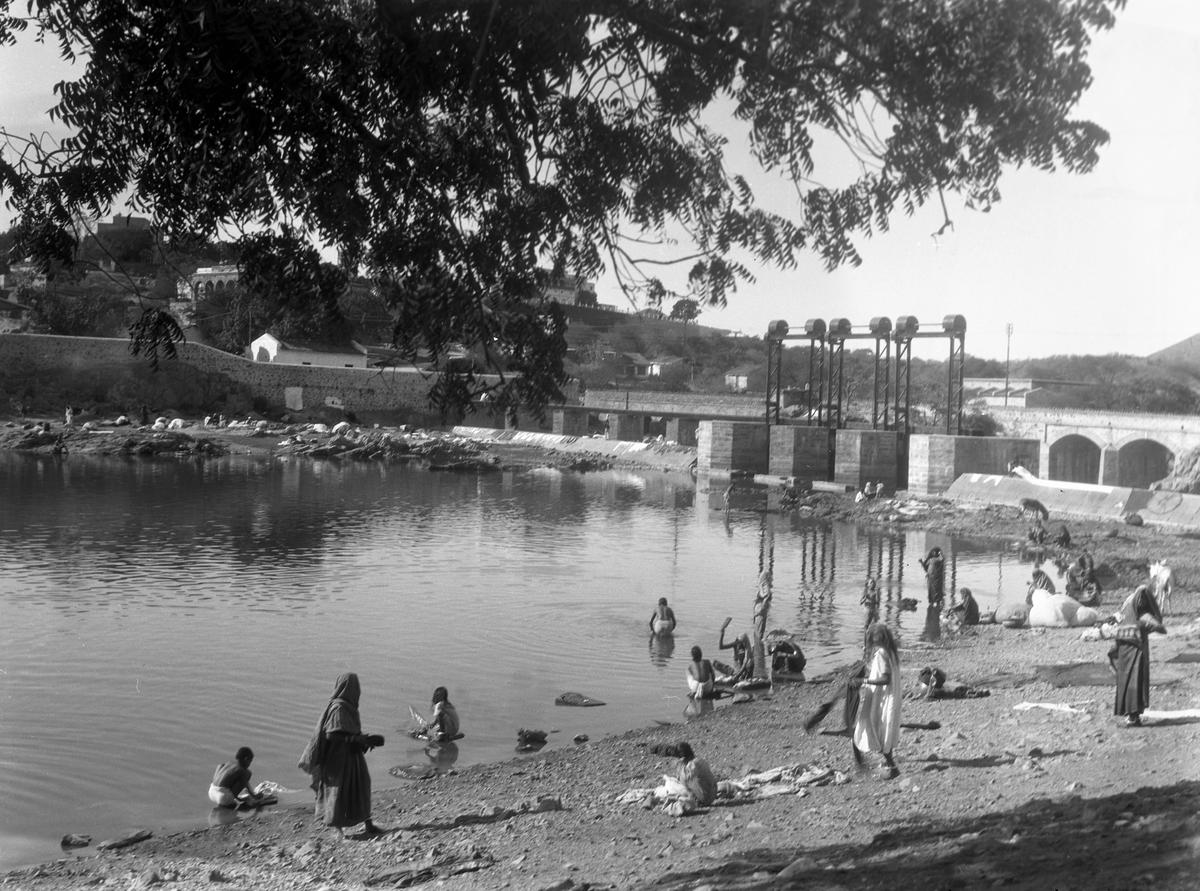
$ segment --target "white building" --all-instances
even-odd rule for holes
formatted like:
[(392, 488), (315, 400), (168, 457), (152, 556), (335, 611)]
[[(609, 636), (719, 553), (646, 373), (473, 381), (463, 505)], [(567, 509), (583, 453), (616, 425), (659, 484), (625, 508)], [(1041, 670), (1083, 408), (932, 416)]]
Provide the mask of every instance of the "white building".
[(328, 367), (368, 368), (367, 348), (351, 340), (344, 344), (322, 344), (291, 341), (286, 342), (267, 332), (252, 341), (249, 347), (249, 358), (257, 362)]

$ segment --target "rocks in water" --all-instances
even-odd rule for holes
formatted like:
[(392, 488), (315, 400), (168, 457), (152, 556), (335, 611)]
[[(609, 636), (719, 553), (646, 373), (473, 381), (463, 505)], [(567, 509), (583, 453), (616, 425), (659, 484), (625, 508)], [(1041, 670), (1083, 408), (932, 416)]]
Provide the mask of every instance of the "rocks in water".
[(548, 735), (545, 731), (535, 730), (528, 730), (523, 728), (518, 730), (518, 740), (517, 751), (522, 752), (538, 750), (546, 744)]
[(579, 693), (573, 692), (566, 692), (559, 695), (555, 700), (555, 705), (564, 706), (591, 707), (607, 705), (606, 703)]
[(138, 830), (116, 838), (106, 840), (99, 843), (96, 847), (97, 851), (114, 850), (124, 848), (149, 839), (153, 837), (153, 833), (148, 830)]

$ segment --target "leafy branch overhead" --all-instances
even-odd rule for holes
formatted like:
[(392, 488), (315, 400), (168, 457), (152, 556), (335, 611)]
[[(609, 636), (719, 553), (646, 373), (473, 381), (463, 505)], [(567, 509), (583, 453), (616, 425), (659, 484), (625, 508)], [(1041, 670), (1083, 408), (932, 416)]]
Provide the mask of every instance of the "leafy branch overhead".
[[(18, 214), (18, 250), (44, 262), (69, 260), (74, 242), (70, 221), (79, 208), (103, 215), (128, 194), (165, 240), (243, 233), (242, 262), (282, 300), (308, 300), (313, 312), (337, 312), (333, 278), (314, 272), (313, 243), (335, 247), (343, 270), (371, 276), (394, 310), (398, 345), (439, 351), (452, 341), (474, 346), (505, 376), (495, 394), (502, 406), (550, 401), (563, 383), (564, 320), (541, 296), (549, 276), (615, 271), (627, 289), (660, 301), (670, 293), (652, 271), (665, 261), (689, 264), (689, 288), (709, 305), (721, 305), (757, 262), (790, 268), (802, 251), (816, 251), (830, 268), (859, 261), (855, 240), (887, 228), (890, 217), (953, 193), (977, 208), (998, 201), (1000, 172), (1011, 164), (1087, 172), (1108, 136), (1099, 126), (1069, 116), (1091, 78), (1086, 56), (1092, 33), (1111, 26), (1123, 0), (587, 0), (259, 0), (32, 0), (27, 4), (0, 0), (0, 48), (28, 26), (80, 60), (82, 77), (59, 85), (54, 116), (74, 131), (60, 146), (8, 134), (0, 166), (0, 190)], [(794, 212), (784, 215), (761, 207), (743, 174), (727, 167), (728, 138), (708, 125), (723, 112), (760, 166), (795, 184)], [(838, 185), (817, 185), (812, 146), (820, 130), (834, 134), (858, 157), (858, 176)], [(489, 385), (473, 378), (446, 389), (446, 400), (466, 400)]]

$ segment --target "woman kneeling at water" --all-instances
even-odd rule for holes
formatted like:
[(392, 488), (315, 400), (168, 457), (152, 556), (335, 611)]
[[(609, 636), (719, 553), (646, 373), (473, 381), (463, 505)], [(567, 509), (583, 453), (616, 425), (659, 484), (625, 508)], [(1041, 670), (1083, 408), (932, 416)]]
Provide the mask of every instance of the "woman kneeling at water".
[(449, 741), (460, 737), (460, 720), (456, 709), (450, 702), (448, 698), (448, 689), (444, 686), (439, 686), (433, 691), (432, 701), (433, 717), (423, 730), (431, 741), (442, 742)]
[(217, 766), (208, 794), (211, 801), (221, 807), (235, 807), (241, 805), (251, 806), (260, 802), (264, 797), (250, 787), (251, 772), (249, 766), (255, 755), (249, 747), (240, 747), (233, 760)]

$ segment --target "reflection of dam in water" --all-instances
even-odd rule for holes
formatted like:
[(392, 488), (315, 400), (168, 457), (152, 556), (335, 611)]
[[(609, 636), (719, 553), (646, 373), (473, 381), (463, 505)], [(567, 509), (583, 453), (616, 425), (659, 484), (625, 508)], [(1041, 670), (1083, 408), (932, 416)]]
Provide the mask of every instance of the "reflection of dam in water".
[[(947, 554), (947, 583), (974, 587), (984, 608), (1025, 593), (999, 588), (1012, 555), (973, 548), (934, 533), (861, 529), (763, 510), (763, 492), (739, 492), (730, 512), (722, 508), (727, 482), (714, 493), (686, 475), (652, 472), (443, 474), (406, 465), (324, 462), (147, 462), (52, 460), (0, 453), (0, 600), (5, 618), (4, 720), (0, 722), (0, 759), (11, 765), (0, 824), (0, 868), (60, 856), (63, 827), (104, 838), (134, 824), (202, 825), (210, 766), (244, 743), (242, 725), (228, 720), (230, 702), (253, 701), (256, 776), (299, 790), (308, 786), (294, 764), (337, 675), (351, 669), (363, 679), (363, 719), (389, 736), (387, 747), (367, 755), (374, 776), (427, 757), (405, 734), (408, 704), (425, 704), (434, 685), (446, 685), (467, 723), (459, 764), (511, 759), (514, 726), (563, 728), (548, 747), (573, 746), (570, 738), (682, 719), (688, 654), (694, 644), (715, 657), (723, 617), (735, 616), (735, 633), (750, 628), (759, 574), (770, 569), (773, 582), (767, 628), (796, 634), (813, 677), (853, 660), (861, 649), (863, 584), (868, 572), (880, 577), (882, 618), (908, 643), (924, 631), (922, 613), (899, 610), (900, 598), (924, 599), (924, 579), (915, 559), (937, 543)], [(648, 618), (658, 597), (667, 597), (680, 622), (673, 639), (649, 642)], [(555, 709), (554, 698), (574, 689), (608, 702), (604, 709)], [(147, 725), (164, 744), (144, 746)]]

